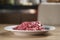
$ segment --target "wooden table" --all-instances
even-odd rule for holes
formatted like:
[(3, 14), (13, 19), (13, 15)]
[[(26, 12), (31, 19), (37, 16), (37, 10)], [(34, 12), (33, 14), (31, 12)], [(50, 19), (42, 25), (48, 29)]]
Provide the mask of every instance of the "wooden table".
[(56, 30), (52, 31), (51, 30), (48, 34), (44, 35), (40, 35), (28, 36), (17, 36), (13, 35), (13, 33), (6, 31), (2, 29), (5, 28), (3, 27), (8, 26), (8, 24), (0, 24), (0, 30), (1, 28), (3, 31), (3, 33), (0, 33), (0, 40), (60, 40), (60, 26), (56, 26)]

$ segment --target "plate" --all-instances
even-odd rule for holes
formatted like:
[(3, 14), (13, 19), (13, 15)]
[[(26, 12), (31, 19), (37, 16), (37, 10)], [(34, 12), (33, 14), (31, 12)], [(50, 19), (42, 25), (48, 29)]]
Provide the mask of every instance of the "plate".
[[(11, 26), (6, 26), (4, 29), (8, 31), (19, 31), (23, 32), (21, 31), (26, 32), (24, 31), (31, 32), (29, 31), (33, 32), (30, 30), (31, 31), (25, 30), (13, 30), (13, 28), (14, 28), (19, 25), (13, 25)], [(46, 29), (42, 31), (48, 31), (57, 29), (53, 26), (50, 26), (44, 25), (42, 26)], [(36, 30), (39, 31), (41, 30)]]
[(46, 29), (42, 31), (40, 30), (33, 31), (31, 30), (14, 30), (12, 29), (18, 25), (13, 25), (11, 26), (7, 26), (4, 28), (5, 30), (13, 32), (15, 35), (21, 35), (26, 34), (24, 35), (29, 34), (36, 34), (40, 33), (38, 34), (47, 33), (49, 31), (57, 29), (53, 26), (49, 26), (45, 25), (42, 26)]

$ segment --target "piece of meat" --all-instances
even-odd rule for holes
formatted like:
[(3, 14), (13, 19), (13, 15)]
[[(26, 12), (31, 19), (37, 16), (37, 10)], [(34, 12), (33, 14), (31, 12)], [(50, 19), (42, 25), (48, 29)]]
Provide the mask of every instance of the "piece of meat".
[(24, 22), (16, 27), (12, 29), (17, 30), (44, 30), (44, 28), (43, 28), (41, 23), (36, 21), (32, 21), (34, 22)]

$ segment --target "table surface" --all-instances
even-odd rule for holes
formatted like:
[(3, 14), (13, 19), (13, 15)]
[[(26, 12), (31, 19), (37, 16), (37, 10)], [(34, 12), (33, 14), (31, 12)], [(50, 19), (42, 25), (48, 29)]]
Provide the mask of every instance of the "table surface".
[(0, 24), (0, 31), (1, 29), (2, 33), (0, 33), (0, 40), (60, 40), (60, 26), (55, 26), (56, 28), (56, 30), (52, 31), (48, 31), (50, 32), (44, 35), (40, 35), (28, 36), (16, 36), (12, 34), (14, 33), (6, 31), (3, 29), (5, 26), (9, 26), (11, 24), (7, 25), (9, 24)]

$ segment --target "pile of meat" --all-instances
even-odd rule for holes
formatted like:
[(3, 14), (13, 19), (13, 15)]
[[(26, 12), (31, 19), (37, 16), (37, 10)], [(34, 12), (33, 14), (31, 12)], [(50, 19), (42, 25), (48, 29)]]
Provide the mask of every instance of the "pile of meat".
[(34, 21), (32, 22), (24, 22), (16, 27), (12, 29), (17, 30), (44, 30), (44, 27), (41, 26), (43, 25), (39, 22)]

